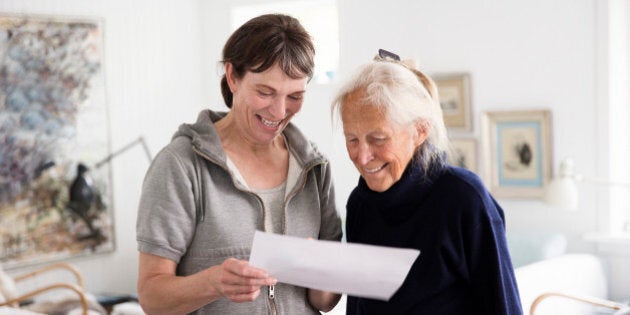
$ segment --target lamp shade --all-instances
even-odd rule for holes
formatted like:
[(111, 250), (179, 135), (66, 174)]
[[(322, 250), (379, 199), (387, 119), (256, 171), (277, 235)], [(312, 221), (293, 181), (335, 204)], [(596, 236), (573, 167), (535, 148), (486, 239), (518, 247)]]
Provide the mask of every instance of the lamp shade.
[(576, 211), (578, 207), (578, 191), (574, 173), (573, 174), (574, 165), (572, 160), (567, 158), (561, 162), (559, 171), (557, 176), (550, 182), (545, 191), (544, 200), (548, 205), (566, 210)]
[(544, 200), (548, 205), (566, 210), (574, 211), (578, 209), (578, 190), (574, 179), (570, 177), (561, 177), (552, 179), (545, 192)]

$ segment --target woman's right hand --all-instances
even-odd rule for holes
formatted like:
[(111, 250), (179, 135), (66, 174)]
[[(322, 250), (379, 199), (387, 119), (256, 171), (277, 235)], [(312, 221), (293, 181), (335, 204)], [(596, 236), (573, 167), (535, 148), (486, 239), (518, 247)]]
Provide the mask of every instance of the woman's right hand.
[(275, 285), (277, 281), (275, 278), (269, 276), (265, 270), (250, 266), (248, 262), (243, 260), (239, 260), (235, 258), (228, 258), (219, 266), (215, 270), (215, 275), (213, 278), (215, 288), (219, 293), (234, 302), (247, 302), (255, 300), (260, 294), (260, 290), (261, 286), (270, 285)]

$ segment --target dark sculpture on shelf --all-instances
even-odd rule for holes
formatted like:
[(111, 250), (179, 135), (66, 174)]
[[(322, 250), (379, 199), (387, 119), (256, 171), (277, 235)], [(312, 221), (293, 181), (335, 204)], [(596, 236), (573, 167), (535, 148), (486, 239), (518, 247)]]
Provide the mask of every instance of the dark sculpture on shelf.
[[(88, 173), (90, 169), (84, 164), (80, 162), (77, 166), (77, 172), (69, 190), (69, 198), (67, 208), (77, 217), (84, 222), (90, 233), (78, 237), (82, 240), (94, 240), (97, 244), (105, 238), (102, 232), (94, 223), (104, 208), (100, 193), (96, 190)], [(112, 153), (94, 165), (94, 168), (98, 168), (110, 162), (113, 158), (129, 149), (137, 144), (141, 144), (148, 160), (151, 161), (151, 155), (145, 142), (143, 136), (128, 144), (119, 150)]]
[(95, 217), (94, 212), (98, 212), (98, 208), (93, 209), (97, 200), (97, 194), (87, 173), (89, 168), (80, 162), (77, 167), (77, 174), (70, 187), (69, 196), (68, 209), (85, 223), (90, 232), (89, 234), (79, 237), (81, 239), (89, 239), (93, 238), (98, 239), (103, 237), (101, 230), (94, 226), (93, 221)]

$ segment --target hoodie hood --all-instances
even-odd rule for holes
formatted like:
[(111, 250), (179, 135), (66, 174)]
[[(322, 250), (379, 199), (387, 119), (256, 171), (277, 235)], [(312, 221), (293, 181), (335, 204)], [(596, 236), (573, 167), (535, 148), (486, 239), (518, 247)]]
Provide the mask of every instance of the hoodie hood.
[[(228, 112), (217, 112), (207, 109), (200, 112), (196, 122), (192, 124), (181, 124), (171, 139), (182, 137), (190, 138), (194, 150), (211, 159), (216, 163), (227, 166), (226, 156), (219, 136), (215, 128), (214, 123), (226, 116)], [(307, 140), (300, 130), (290, 122), (285, 128), (282, 133), (287, 142), (288, 148), (302, 168), (312, 164), (322, 163), (326, 163), (326, 159), (317, 148), (315, 144)]]
[(173, 136), (172, 140), (179, 137), (184, 137), (189, 138), (194, 149), (198, 152), (210, 158), (215, 162), (226, 166), (226, 156), (222, 146), (220, 138), (215, 128), (214, 123), (227, 115), (227, 112), (214, 112), (210, 110), (204, 110), (199, 113), (196, 123), (190, 124), (181, 124)]

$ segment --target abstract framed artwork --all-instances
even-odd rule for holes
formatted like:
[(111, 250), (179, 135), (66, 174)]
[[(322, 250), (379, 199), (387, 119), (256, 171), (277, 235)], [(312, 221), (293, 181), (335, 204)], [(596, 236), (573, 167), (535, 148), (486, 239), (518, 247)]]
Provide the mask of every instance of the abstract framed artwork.
[(547, 110), (528, 110), (526, 111), (497, 111), (485, 112), (482, 117), (482, 134), (484, 158), (484, 177), (490, 190), (496, 197), (515, 198), (541, 198), (544, 192), (544, 188), (551, 176), (551, 163), (552, 159), (551, 144), (551, 112)]
[(455, 73), (453, 74), (438, 74), (433, 76), (435, 82), (438, 88), (438, 92), (441, 106), (446, 127), (453, 130), (472, 131), (472, 110), (471, 97), (470, 76), (466, 73)]
[(478, 174), (478, 158), (477, 139), (470, 137), (466, 138), (462, 137), (459, 137), (450, 139), (451, 147), (451, 151), (449, 155), (449, 164), (460, 167), (465, 168), (473, 172)]
[(94, 167), (110, 150), (103, 66), (103, 21), (95, 19), (60, 18), (41, 16), (0, 14), (0, 262), (5, 269), (80, 256), (114, 251), (115, 247), (111, 189), (111, 173), (108, 166)]

